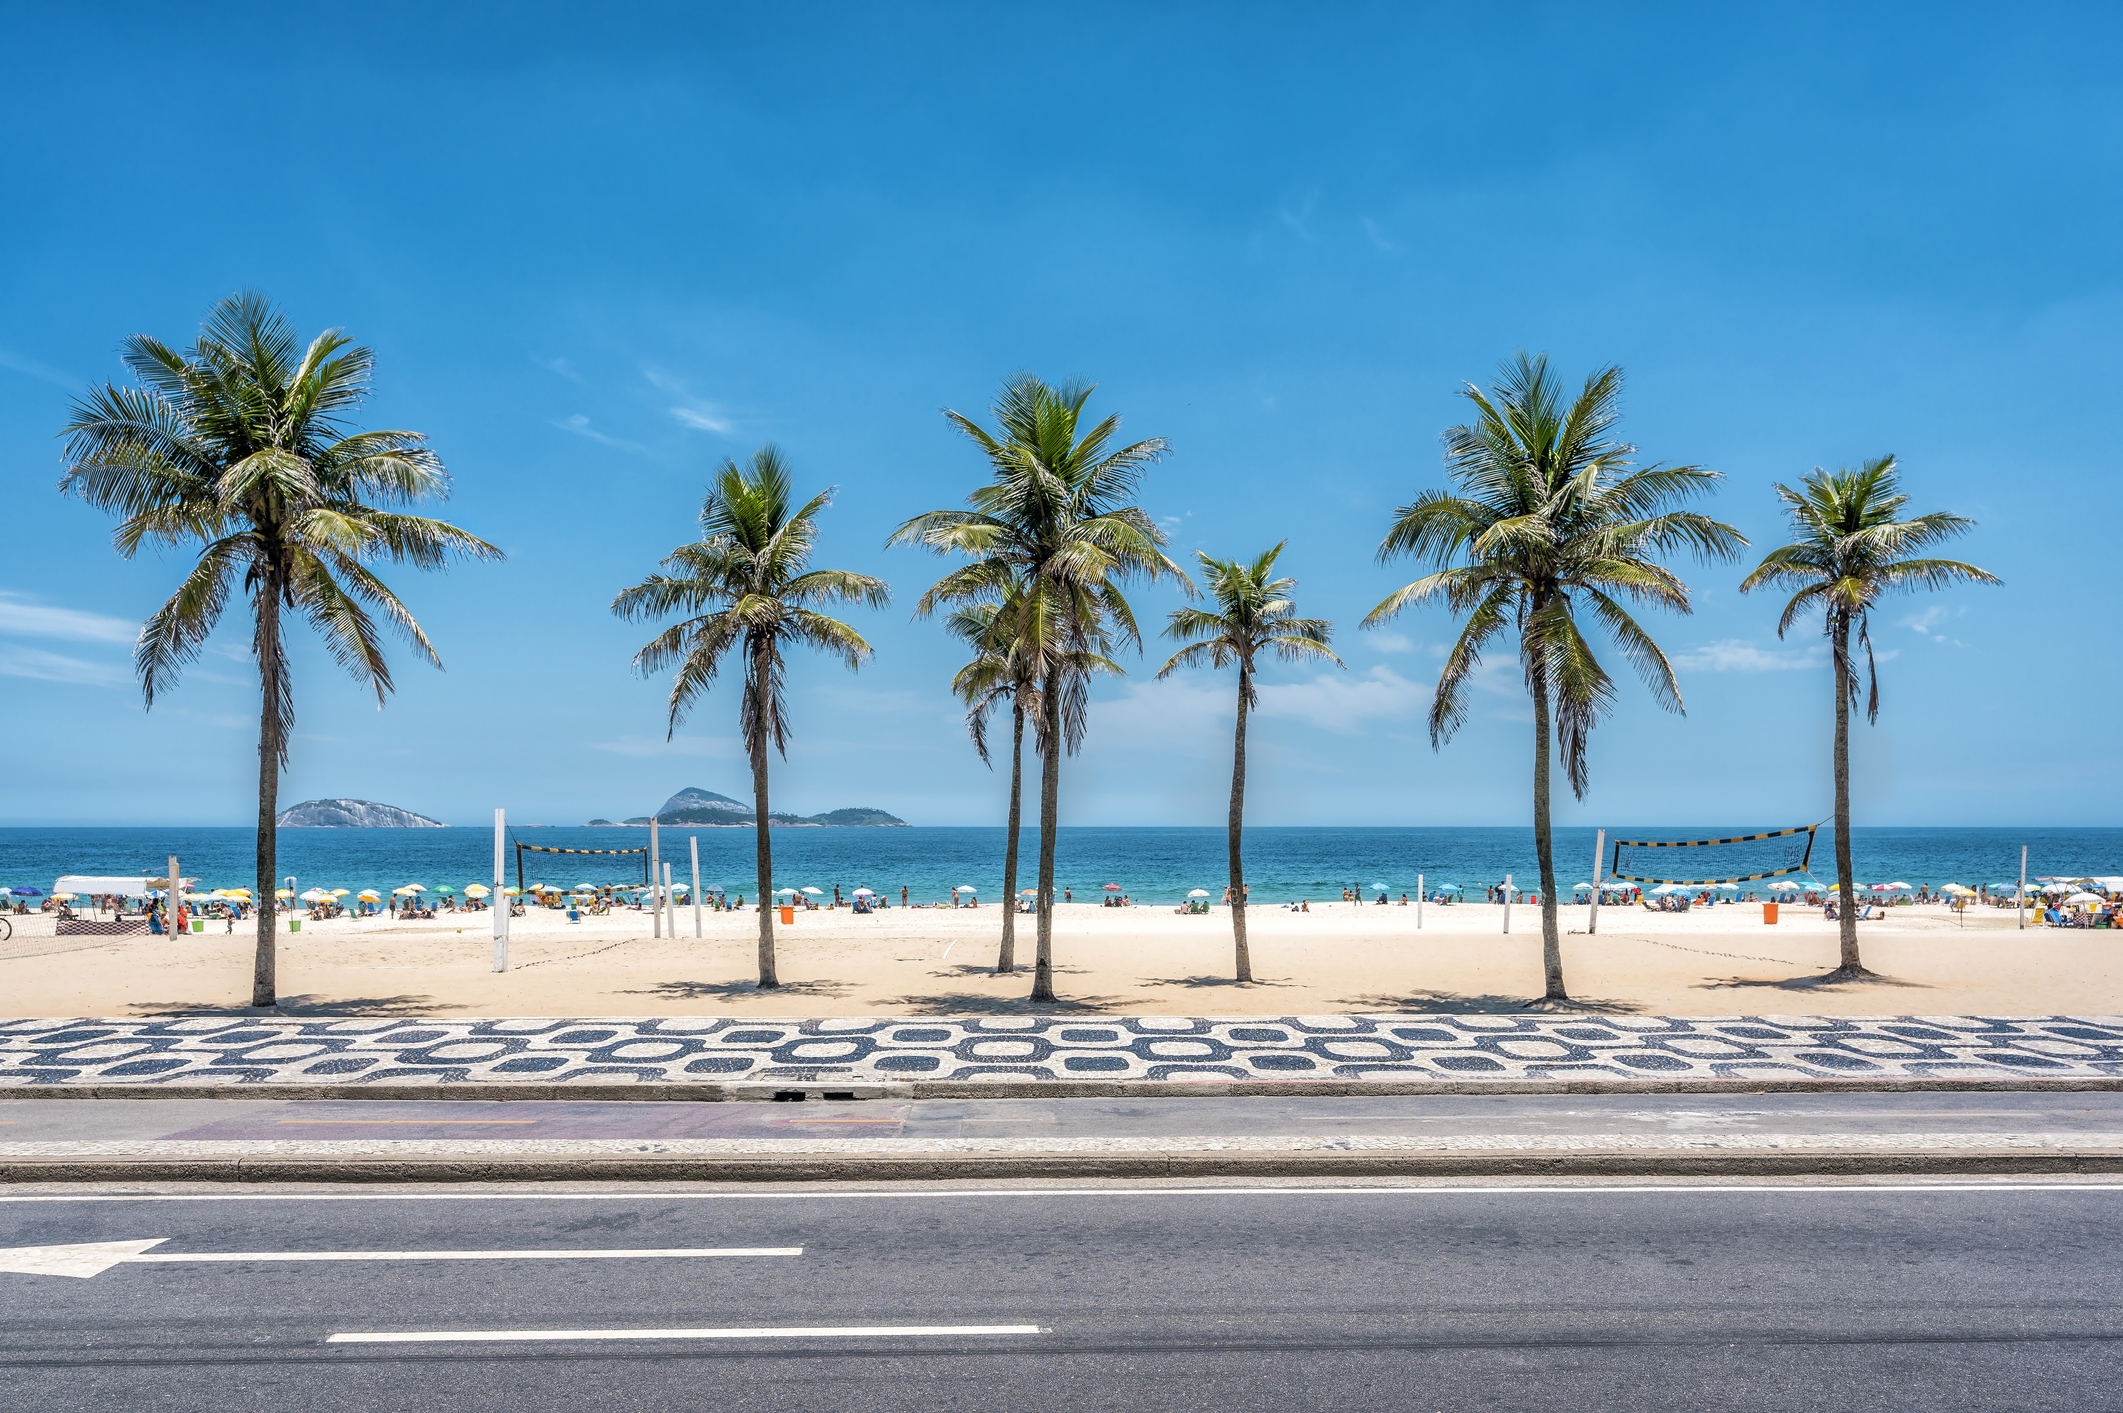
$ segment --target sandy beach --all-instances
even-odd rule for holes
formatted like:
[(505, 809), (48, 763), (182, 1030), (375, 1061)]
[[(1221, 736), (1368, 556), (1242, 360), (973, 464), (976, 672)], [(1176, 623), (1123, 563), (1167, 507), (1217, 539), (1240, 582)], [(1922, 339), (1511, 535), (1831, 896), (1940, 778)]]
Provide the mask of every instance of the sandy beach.
[[(1032, 917), (1019, 916), (1018, 974), (994, 974), (1001, 915), (994, 909), (800, 912), (794, 926), (776, 928), (782, 987), (764, 993), (754, 985), (754, 915), (704, 913), (704, 938), (694, 939), (692, 911), (679, 912), (680, 938), (652, 938), (649, 916), (631, 911), (575, 923), (542, 908), (514, 922), (509, 972), (494, 974), (488, 914), (445, 915), (432, 921), (330, 920), (282, 935), (278, 981), (286, 1010), (322, 1014), (506, 1016), (770, 1015), (788, 1017), (1021, 1013), (1039, 1010), (1141, 1014), (1229, 1015), (1401, 1011), (1473, 1013), (1516, 1009), (1541, 991), (1539, 915), (1520, 905), (1505, 936), (1501, 908), (1478, 903), (1426, 908), (1418, 931), (1413, 907), (1325, 904), (1301, 914), (1263, 906), (1248, 914), (1256, 983), (1234, 984), (1228, 916), (1076, 904), (1058, 909), (1055, 950), (1058, 1007), (1031, 1006)], [(1942, 908), (1906, 907), (1860, 926), (1867, 963), (1880, 981), (1828, 986), (1816, 980), (1836, 963), (1836, 929), (1816, 912), (1786, 910), (1779, 925), (1764, 925), (1758, 905), (1726, 905), (1674, 915), (1603, 906), (1597, 935), (1586, 936), (1587, 908), (1563, 908), (1565, 971), (1573, 997), (1590, 1008), (1671, 1016), (2123, 1013), (2123, 936), (2109, 930), (2016, 929), (2011, 910), (1970, 912), (1964, 925)], [(130, 1016), (239, 1009), (248, 1002), (253, 937), (245, 930), (109, 941), (54, 937), (49, 917), (28, 917), (0, 954), (0, 1013), (21, 1017)]]

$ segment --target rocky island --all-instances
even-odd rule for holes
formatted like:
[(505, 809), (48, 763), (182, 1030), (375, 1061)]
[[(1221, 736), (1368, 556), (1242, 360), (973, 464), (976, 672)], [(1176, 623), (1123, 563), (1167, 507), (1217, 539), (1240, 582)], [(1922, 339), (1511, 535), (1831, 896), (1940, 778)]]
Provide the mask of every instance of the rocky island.
[(280, 812), (275, 820), (280, 828), (445, 828), (441, 822), (394, 806), (364, 800), (340, 798), (305, 801)]
[[(754, 808), (736, 799), (696, 787), (687, 787), (668, 799), (653, 817), (661, 826), (728, 827), (757, 826)], [(773, 827), (907, 827), (907, 822), (887, 812), (868, 808), (844, 808), (808, 816), (771, 810), (769, 821)], [(645, 815), (627, 818), (616, 825), (604, 818), (593, 819), (584, 827), (646, 827), (653, 818)]]

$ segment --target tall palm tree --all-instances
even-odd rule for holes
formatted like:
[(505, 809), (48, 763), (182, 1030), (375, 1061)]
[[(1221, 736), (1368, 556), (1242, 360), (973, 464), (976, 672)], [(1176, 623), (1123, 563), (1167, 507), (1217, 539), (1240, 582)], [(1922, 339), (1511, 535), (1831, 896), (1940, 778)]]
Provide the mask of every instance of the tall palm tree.
[(668, 735), (673, 735), (696, 699), (712, 685), (726, 656), (737, 650), (744, 666), (739, 725), (751, 767), (755, 800), (759, 987), (779, 986), (774, 953), (768, 747), (787, 755), (784, 645), (803, 645), (835, 655), (855, 671), (873, 650), (849, 625), (817, 611), (813, 606), (858, 602), (879, 609), (889, 604), (889, 587), (880, 579), (841, 570), (806, 570), (817, 536), (817, 516), (832, 503), (830, 488), (793, 510), (790, 471), (781, 453), (770, 444), (755, 452), (744, 467), (726, 458), (711, 483), (700, 510), (701, 538), (675, 548), (655, 573), (615, 596), (611, 611), (628, 621), (687, 615), (639, 649), (633, 665), (646, 678), (676, 666), (668, 701)]
[(1479, 412), (1475, 421), (1444, 432), (1445, 464), (1460, 493), (1427, 490), (1401, 509), (1379, 552), (1382, 561), (1404, 554), (1439, 568), (1384, 600), (1363, 622), (1371, 628), (1414, 606), (1438, 598), (1467, 621), (1445, 661), (1429, 715), (1431, 741), (1440, 747), (1466, 719), (1482, 646), (1511, 628), (1518, 634), (1520, 663), (1535, 707), (1534, 820), (1542, 902), (1545, 1002), (1567, 1003), (1558, 933), (1550, 810), (1550, 731), (1554, 733), (1573, 792), (1581, 800), (1588, 785), (1587, 735), (1614, 704), (1615, 686), (1579, 628), (1580, 604), (1606, 632), (1664, 708), (1684, 711), (1669, 660), (1621, 601), (1691, 612), (1687, 586), (1657, 558), (1671, 549), (1690, 549), (1700, 558), (1731, 558), (1746, 541), (1730, 526), (1669, 506), (1712, 489), (1722, 474), (1696, 466), (1633, 466), (1634, 446), (1612, 438), (1623, 377), (1618, 367), (1594, 372), (1573, 399), (1551, 373), (1545, 357), (1521, 355), (1505, 366), (1493, 391), (1462, 390)]
[(1807, 611), (1820, 610), (1830, 647), (1835, 696), (1834, 777), (1834, 834), (1840, 908), (1840, 962), (1831, 979), (1848, 979), (1870, 975), (1862, 965), (1857, 936), (1851, 839), (1848, 749), (1850, 707), (1858, 698), (1859, 680), (1852, 654), (1852, 629), (1867, 655), (1868, 721), (1876, 721), (1879, 703), (1876, 670), (1869, 635), (1869, 612), (1888, 592), (1943, 589), (1960, 583), (1999, 584), (2002, 580), (1970, 564), (1946, 559), (1900, 557), (1965, 534), (1975, 522), (1943, 511), (1900, 520), (1910, 501), (1899, 491), (1897, 458), (1889, 454), (1869, 461), (1860, 470), (1814, 471), (1797, 490), (1778, 482), (1773, 486), (1792, 519), (1793, 541), (1770, 552), (1740, 586), (1743, 592), (1774, 587), (1794, 590), (1778, 622), (1780, 639)]
[(394, 687), (371, 608), (438, 668), (441, 660), (411, 613), (370, 567), (378, 561), (439, 569), (454, 555), (499, 560), (499, 549), (450, 524), (390, 508), (447, 496), (450, 481), (421, 434), (403, 430), (351, 431), (346, 423), (369, 391), (374, 356), (334, 328), (303, 345), (292, 323), (263, 296), (246, 290), (215, 305), (190, 350), (180, 351), (142, 334), (124, 341), (122, 357), (138, 386), (102, 385), (77, 400), (65, 431), (70, 467), (59, 489), (122, 517), (113, 544), (128, 559), (146, 545), (199, 545), (198, 559), (175, 594), (145, 622), (134, 664), (148, 705), (171, 687), (217, 625), (237, 583), (252, 602), (252, 644), (261, 686), (256, 852), (257, 933), (252, 1005), (276, 1004), (276, 821), (279, 777), (288, 764), (294, 699), (284, 643), (283, 611), (297, 614), (319, 632), (331, 657), (384, 701)]
[(1121, 421), (1117, 414), (1083, 429), (1082, 412), (1094, 385), (1072, 382), (1056, 388), (1028, 374), (1009, 379), (993, 405), (996, 433), (947, 408), (946, 417), (990, 459), (993, 479), (969, 495), (970, 511), (934, 511), (903, 523), (888, 540), (962, 554), (972, 561), (939, 579), (916, 605), (919, 615), (965, 603), (995, 602), (1011, 584), (1022, 584), (1025, 601), (1016, 642), (1038, 684), (1039, 725), (1034, 742), (1042, 761), (1035, 1001), (1053, 1001), (1051, 963), (1054, 855), (1061, 754), (1079, 749), (1085, 716), (1064, 710), (1071, 694), (1087, 692), (1079, 664), (1085, 652), (1104, 656), (1107, 640), (1140, 647), (1140, 632), (1121, 587), (1131, 579), (1171, 576), (1191, 593), (1191, 580), (1161, 551), (1166, 537), (1133, 501), (1143, 470), (1167, 449), (1161, 438), (1110, 448)]
[(1269, 578), (1286, 542), (1280, 542), (1248, 564), (1197, 553), (1214, 611), (1185, 607), (1172, 611), (1165, 636), (1189, 644), (1171, 657), (1157, 675), (1161, 680), (1184, 666), (1238, 667), (1238, 683), (1232, 781), (1227, 820), (1230, 903), (1238, 983), (1253, 981), (1246, 931), (1246, 890), (1242, 861), (1242, 834), (1247, 763), (1246, 744), (1249, 711), (1259, 704), (1254, 680), (1258, 655), (1267, 650), (1288, 661), (1325, 659), (1343, 665), (1329, 646), (1333, 627), (1327, 620), (1298, 618), (1290, 592), (1297, 584), (1293, 578)]
[[(1007, 701), (1012, 721), (1010, 794), (1007, 820), (1001, 939), (996, 970), (1001, 975), (1015, 971), (1015, 924), (1022, 795), (1022, 745), (1028, 717), (1037, 732), (1043, 728), (1037, 655), (1019, 651), (1019, 635), (1036, 644), (1040, 636), (1037, 624), (1027, 629), (1023, 619), (1030, 606), (1022, 590), (1013, 586), (995, 603), (975, 602), (962, 605), (946, 619), (947, 630), (974, 650), (974, 657), (955, 676), (952, 689), (966, 705), (968, 730), (983, 764), (991, 764), (986, 732), (989, 715)], [(1065, 679), (1073, 685), (1062, 703), (1064, 735), (1081, 740), (1089, 694), (1081, 688), (1093, 672), (1122, 671), (1100, 652), (1075, 653), (1065, 665)]]

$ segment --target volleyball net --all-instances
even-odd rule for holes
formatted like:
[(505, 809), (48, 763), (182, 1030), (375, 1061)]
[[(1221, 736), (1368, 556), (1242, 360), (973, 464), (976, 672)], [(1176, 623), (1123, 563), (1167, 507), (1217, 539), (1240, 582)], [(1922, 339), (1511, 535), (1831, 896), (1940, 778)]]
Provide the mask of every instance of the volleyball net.
[(1811, 853), (1820, 824), (1726, 838), (1676, 841), (1614, 840), (1608, 876), (1640, 884), (1700, 884), (1745, 883), (1808, 871)]

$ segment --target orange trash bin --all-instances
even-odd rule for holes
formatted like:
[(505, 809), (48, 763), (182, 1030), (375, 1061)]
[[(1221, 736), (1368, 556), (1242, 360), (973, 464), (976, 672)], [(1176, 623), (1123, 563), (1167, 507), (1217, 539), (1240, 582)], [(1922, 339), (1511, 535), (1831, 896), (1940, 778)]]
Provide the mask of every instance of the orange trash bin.
[(782, 905), (779, 907), (780, 921), (785, 925), (793, 925), (794, 919), (794, 905)]
[(1776, 901), (1762, 903), (1763, 913), (1763, 920), (1766, 925), (1775, 925), (1778, 921), (1778, 911), (1779, 905)]

